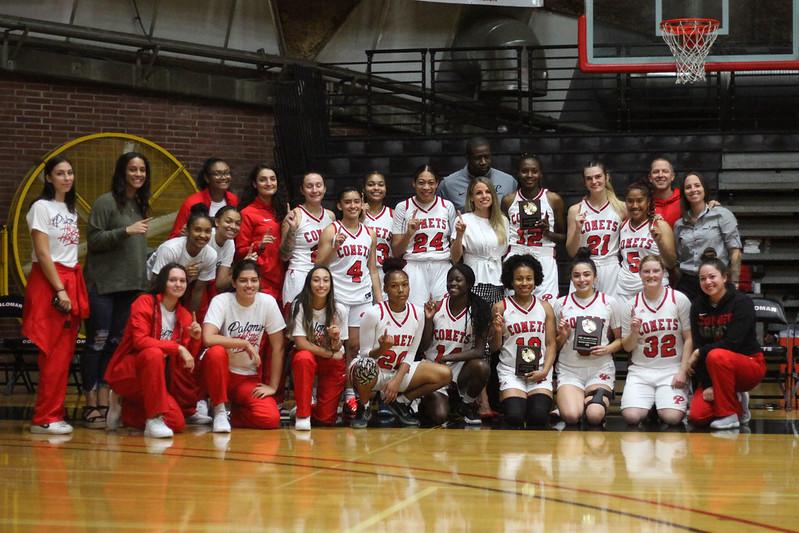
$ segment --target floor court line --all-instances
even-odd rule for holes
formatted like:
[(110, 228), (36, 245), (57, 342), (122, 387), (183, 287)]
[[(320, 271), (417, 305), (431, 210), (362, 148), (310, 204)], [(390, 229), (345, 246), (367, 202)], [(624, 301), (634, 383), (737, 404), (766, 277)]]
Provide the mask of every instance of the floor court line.
[(349, 533), (357, 533), (365, 530), (378, 523), (393, 514), (424, 498), (438, 490), (437, 486), (428, 487), (409, 497), (375, 514), (353, 527), (346, 530)]
[[(681, 524), (675, 522), (593, 504), (553, 497), (536, 495), (531, 495), (521, 490), (514, 490), (482, 486), (459, 482), (397, 474), (390, 474), (383, 472), (379, 476), (408, 480), (412, 480), (456, 487), (537, 499), (616, 515), (686, 531), (701, 533), (710, 531)], [(265, 461), (256, 461), (243, 458), (225, 457), (226, 461), (249, 463), (267, 463), (275, 465), (296, 468), (309, 468), (323, 470), (330, 472), (344, 472), (373, 477), (378, 476), (376, 472), (358, 470), (343, 468), (335, 468), (331, 466), (305, 465), (292, 462), (285, 462), (269, 460)], [(201, 455), (192, 455), (184, 453), (172, 454), (166, 450), (163, 455), (186, 458), (218, 460), (214, 457)], [(140, 455), (149, 455), (149, 451), (139, 450), (119, 450), (118, 453), (124, 453)], [(65, 446), (64, 451), (96, 451), (95, 448), (82, 448), (71, 446)], [(793, 533), (793, 531), (760, 524), (758, 526), (768, 529)], [(29, 447), (24, 444), (14, 442), (13, 447)], [(737, 521), (736, 517), (726, 517), (730, 521)]]

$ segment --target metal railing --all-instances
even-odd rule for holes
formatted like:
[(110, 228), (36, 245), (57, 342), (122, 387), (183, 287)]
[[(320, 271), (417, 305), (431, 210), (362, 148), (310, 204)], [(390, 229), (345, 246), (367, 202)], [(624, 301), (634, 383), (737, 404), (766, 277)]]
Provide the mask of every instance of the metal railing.
[(586, 74), (579, 71), (577, 45), (478, 48), (434, 48), (366, 50), (366, 61), (324, 66), (360, 70), (366, 76), (361, 84), (328, 86), (329, 108), (338, 116), (363, 123), (370, 132), (388, 128), (413, 134), (469, 133), (474, 131), (531, 133), (543, 131), (690, 131), (795, 130), (799, 100), (799, 73), (793, 71), (757, 72), (709, 72), (707, 82), (686, 86), (675, 86), (673, 74)]

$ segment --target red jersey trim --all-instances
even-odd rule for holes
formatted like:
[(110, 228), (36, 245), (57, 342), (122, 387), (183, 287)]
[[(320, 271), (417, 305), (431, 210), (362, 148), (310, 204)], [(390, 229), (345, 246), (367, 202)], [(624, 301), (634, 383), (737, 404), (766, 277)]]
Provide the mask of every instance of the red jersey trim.
[(527, 309), (525, 309), (518, 304), (512, 296), (510, 296), (507, 298), (518, 310), (524, 314), (528, 314), (534, 308), (536, 303), (536, 298), (534, 294), (531, 299), (531, 303)]
[(307, 215), (313, 220), (317, 222), (317, 223), (322, 221), (325, 216), (326, 212), (324, 208), (323, 207), (321, 215), (317, 218), (307, 210), (303, 205), (299, 205), (298, 208)]
[(578, 307), (583, 310), (587, 309), (589, 307), (594, 304), (596, 300), (600, 297), (601, 293), (598, 291), (596, 291), (594, 297), (589, 303), (584, 306), (582, 305), (576, 300), (575, 293), (571, 293), (569, 296), (571, 297), (573, 303)]

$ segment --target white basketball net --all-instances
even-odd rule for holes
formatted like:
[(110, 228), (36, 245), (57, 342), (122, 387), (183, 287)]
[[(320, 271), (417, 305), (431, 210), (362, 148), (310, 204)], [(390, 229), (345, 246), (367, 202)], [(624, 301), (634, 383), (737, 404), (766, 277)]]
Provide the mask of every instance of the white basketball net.
[(675, 58), (677, 75), (675, 83), (680, 84), (694, 83), (698, 81), (705, 81), (705, 59), (718, 34), (719, 20), (705, 19), (686, 18), (662, 21), (661, 27), (663, 38), (670, 49)]

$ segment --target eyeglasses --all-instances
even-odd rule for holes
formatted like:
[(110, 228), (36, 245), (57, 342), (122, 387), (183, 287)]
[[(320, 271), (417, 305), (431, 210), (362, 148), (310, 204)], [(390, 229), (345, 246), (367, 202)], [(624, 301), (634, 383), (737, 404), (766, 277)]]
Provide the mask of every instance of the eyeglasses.
[(232, 175), (230, 170), (225, 170), (227, 171), (222, 171), (210, 172), (208, 175), (211, 177), (218, 178), (227, 177), (231, 177)]

